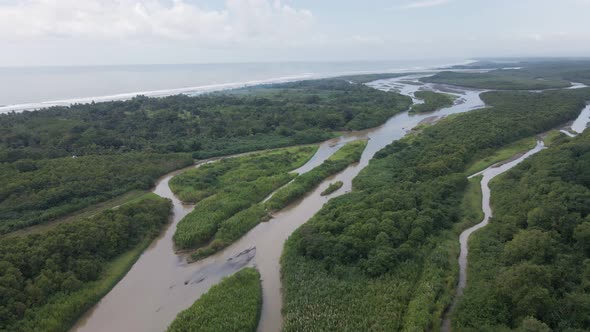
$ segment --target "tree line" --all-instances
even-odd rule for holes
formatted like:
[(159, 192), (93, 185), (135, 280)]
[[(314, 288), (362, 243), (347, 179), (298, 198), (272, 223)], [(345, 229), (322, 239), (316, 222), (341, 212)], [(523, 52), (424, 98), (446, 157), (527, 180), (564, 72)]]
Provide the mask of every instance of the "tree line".
[(470, 243), (469, 282), (462, 299), (457, 308), (453, 322), (458, 331), (498, 331), (516, 329), (525, 329), (539, 331), (586, 331), (590, 329), (590, 131), (573, 139), (563, 138), (555, 142), (550, 148), (535, 155), (491, 183), (492, 201), (494, 209), (494, 215), (490, 225), (475, 234)]
[(68, 107), (53, 107), (45, 110), (0, 115), (0, 162), (12, 162), (22, 159), (35, 159), (96, 154), (108, 154), (134, 151), (153, 152), (191, 152), (197, 158), (315, 142), (331, 137), (334, 131), (363, 129), (379, 125), (396, 113), (406, 110), (411, 104), (410, 98), (394, 93), (384, 92), (341, 79), (326, 79), (266, 86), (248, 89), (245, 94), (238, 91), (231, 93), (216, 93), (198, 96), (179, 95), (162, 98), (135, 97), (131, 100), (72, 105)]
[(171, 205), (170, 201), (158, 197), (150, 196), (141, 200), (123, 205), (113, 210), (107, 210), (91, 218), (61, 224), (47, 232), (2, 238), (0, 242), (0, 331), (65, 331), (84, 311), (88, 309), (116, 284), (114, 279), (104, 290), (98, 282), (104, 277), (105, 268), (114, 258), (146, 240), (150, 240), (158, 234), (162, 225), (167, 222)]
[(31, 160), (33, 159), (20, 160), (14, 163), (0, 163), (0, 234), (53, 220), (86, 207), (112, 198), (132, 190), (148, 190), (158, 177), (171, 171), (192, 164), (193, 160), (189, 154), (160, 154), (136, 153), (82, 156), (77, 158), (66, 157), (62, 158)]
[(354, 180), (353, 192), (331, 200), (318, 214), (294, 233), (286, 243), (282, 266), (285, 295), (285, 331), (297, 331), (309, 329), (392, 330), (418, 330), (437, 329), (443, 311), (450, 302), (456, 283), (458, 241), (452, 227), (461, 221), (461, 203), (468, 183), (464, 172), (472, 162), (511, 142), (540, 133), (575, 118), (590, 97), (590, 89), (537, 92), (487, 92), (481, 96), (490, 107), (443, 120), (414, 137), (394, 142), (376, 154), (375, 158)]

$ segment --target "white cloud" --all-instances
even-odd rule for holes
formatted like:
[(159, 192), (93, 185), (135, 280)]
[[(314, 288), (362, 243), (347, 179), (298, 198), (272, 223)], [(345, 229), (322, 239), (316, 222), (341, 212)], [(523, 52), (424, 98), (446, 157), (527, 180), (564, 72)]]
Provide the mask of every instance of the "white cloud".
[(383, 44), (385, 43), (385, 39), (381, 36), (373, 35), (353, 35), (352, 38), (353, 41), (359, 44), (374, 44), (378, 45)]
[(395, 7), (389, 8), (392, 9), (413, 9), (426, 8), (438, 6), (446, 4), (450, 2), (452, 0), (415, 0), (406, 4)]
[(542, 34), (538, 33), (534, 33), (530, 35), (529, 36), (530, 39), (535, 41), (540, 42), (544, 40), (544, 36)]
[(309, 10), (297, 9), (279, 0), (226, 0), (224, 8), (217, 10), (205, 9), (184, 0), (29, 0), (24, 2), (0, 5), (0, 41), (11, 41), (54, 38), (70, 39), (74, 38), (97, 39), (109, 39), (118, 38), (126, 40), (133, 38), (148, 40), (155, 39), (192, 41), (204, 44), (225, 45), (238, 43), (263, 42), (283, 42), (309, 31), (313, 22), (313, 15)]

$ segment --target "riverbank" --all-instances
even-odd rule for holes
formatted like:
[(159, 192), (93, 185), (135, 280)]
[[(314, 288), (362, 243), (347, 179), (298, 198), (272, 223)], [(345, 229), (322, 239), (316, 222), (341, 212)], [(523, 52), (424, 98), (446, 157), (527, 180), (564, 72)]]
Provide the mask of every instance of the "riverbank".
[[(456, 240), (451, 237), (467, 182), (464, 172), (469, 166), (469, 161), (481, 159), (486, 153), (528, 136), (532, 136), (579, 116), (580, 104), (590, 91), (586, 89), (578, 92), (552, 91), (540, 93), (486, 92), (481, 97), (492, 106), (445, 119), (425, 129), (421, 134), (390, 144), (376, 154), (370, 165), (355, 178), (352, 192), (328, 203), (321, 212), (293, 234), (286, 244), (282, 262), (285, 297), (285, 331), (298, 331), (310, 329), (393, 330), (438, 330), (442, 312), (451, 302), (457, 279)], [(391, 89), (392, 83), (380, 82), (381, 86)]]
[(0, 238), (4, 238), (14, 236), (18, 236), (43, 233), (63, 223), (75, 222), (75, 221), (91, 217), (105, 210), (111, 209), (135, 200), (140, 198), (148, 193), (148, 191), (133, 190), (124, 194), (114, 198), (88, 207), (66, 216), (57, 219), (47, 223), (32, 226), (1, 235)]
[(514, 159), (498, 165), (493, 165), (468, 177), (469, 179), (481, 176), (480, 182), (482, 197), (481, 205), (484, 216), (483, 220), (479, 223), (463, 231), (459, 236), (460, 252), (458, 260), (459, 268), (459, 278), (453, 301), (443, 320), (441, 330), (444, 332), (451, 332), (451, 316), (455, 307), (460, 299), (467, 284), (467, 272), (469, 245), (469, 241), (471, 234), (486, 226), (492, 216), (492, 211), (490, 203), (490, 192), (489, 183), (492, 179), (516, 166), (527, 158), (541, 151), (544, 147), (543, 141), (539, 140), (534, 148), (522, 155)]
[[(368, 138), (368, 143), (359, 163), (324, 181), (310, 193), (274, 215), (271, 221), (257, 225), (242, 238), (221, 252), (196, 263), (188, 265), (173, 252), (172, 238), (177, 222), (191, 210), (192, 206), (183, 206), (166, 185), (171, 176), (161, 179), (155, 191), (161, 196), (171, 198), (174, 204), (174, 220), (170, 228), (148, 248), (122, 281), (92, 310), (79, 321), (73, 331), (101, 331), (106, 328), (114, 330), (129, 330), (162, 331), (178, 312), (188, 307), (218, 281), (245, 266), (256, 264), (262, 276), (263, 302), (259, 331), (277, 331), (282, 324), (282, 297), (279, 267), (279, 261), (283, 243), (291, 233), (315, 214), (331, 198), (351, 190), (352, 179), (369, 161), (375, 153), (389, 143), (406, 135), (406, 128), (412, 128), (426, 116), (409, 114), (405, 112), (394, 116), (384, 124), (374, 129), (348, 133), (342, 137), (322, 143), (316, 154), (302, 169), (311, 169), (319, 165), (347, 141)], [(439, 111), (440, 115), (464, 112), (482, 105), (477, 92), (466, 93), (467, 103)], [(327, 196), (320, 196), (330, 183), (341, 180), (344, 184), (339, 191)], [(247, 255), (238, 255), (248, 249)]]
[(491, 201), (494, 210), (493, 219), (489, 225), (472, 235), (469, 245), (468, 283), (452, 317), (453, 329), (459, 331), (482, 331), (518, 330), (553, 331), (574, 330), (585, 331), (590, 329), (585, 301), (579, 301), (587, 295), (588, 275), (588, 265), (579, 263), (588, 257), (588, 211), (590, 204), (590, 190), (586, 174), (589, 167), (590, 136), (585, 132), (573, 138), (564, 137), (504, 175), (491, 182)]
[[(2, 302), (0, 306), (3, 312), (12, 312), (17, 314), (5, 316), (0, 328), (12, 331), (34, 331), (39, 330), (56, 332), (68, 330), (72, 323), (89, 308), (93, 306), (121, 280), (140, 255), (167, 222), (171, 206), (170, 202), (153, 194), (147, 194), (128, 202), (115, 209), (106, 210), (91, 218), (81, 219), (74, 223), (63, 223), (40, 235), (30, 234), (3, 239), (0, 245), (0, 256), (2, 257), (3, 275), (11, 278), (12, 282), (3, 286), (4, 291), (18, 299), (22, 305), (17, 302)], [(36, 261), (49, 262), (43, 266), (35, 265)], [(21, 307), (20, 317), (15, 309)]]

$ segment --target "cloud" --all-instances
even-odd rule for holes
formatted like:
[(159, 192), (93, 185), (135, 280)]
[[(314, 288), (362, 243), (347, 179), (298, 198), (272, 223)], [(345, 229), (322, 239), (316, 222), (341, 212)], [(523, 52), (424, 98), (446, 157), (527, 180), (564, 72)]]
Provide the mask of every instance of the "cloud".
[(408, 3), (400, 6), (389, 8), (390, 10), (394, 9), (413, 9), (426, 8), (438, 6), (446, 4), (452, 1), (450, 0), (415, 0)]
[(353, 42), (360, 44), (374, 44), (378, 45), (383, 44), (385, 43), (385, 39), (383, 37), (374, 35), (353, 35), (351, 38)]
[(227, 0), (223, 8), (215, 10), (201, 8), (196, 4), (183, 0), (29, 0), (9, 4), (0, 5), (0, 41), (11, 41), (54, 38), (69, 39), (81, 38), (88, 39), (114, 39), (169, 40), (192, 41), (204, 44), (228, 45), (238, 43), (263, 42), (270, 43), (284, 41), (298, 36), (310, 30), (314, 19), (310, 11), (303, 9), (297, 9), (279, 0)]
[(539, 33), (534, 33), (530, 35), (529, 34), (529, 39), (539, 42), (543, 41), (545, 39), (543, 35)]

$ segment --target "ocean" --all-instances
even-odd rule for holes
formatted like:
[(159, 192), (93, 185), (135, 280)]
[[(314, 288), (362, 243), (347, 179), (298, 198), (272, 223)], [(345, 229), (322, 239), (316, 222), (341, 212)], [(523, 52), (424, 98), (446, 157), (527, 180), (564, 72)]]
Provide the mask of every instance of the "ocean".
[(195, 94), (265, 83), (282, 82), (360, 73), (413, 71), (469, 62), (463, 59), (441, 59), (435, 60), (328, 62), (241, 63), (219, 64), (140, 65), (92, 66), (46, 67), (0, 67), (0, 113), (37, 109), (51, 106), (128, 99), (140, 94), (157, 97), (182, 93)]

